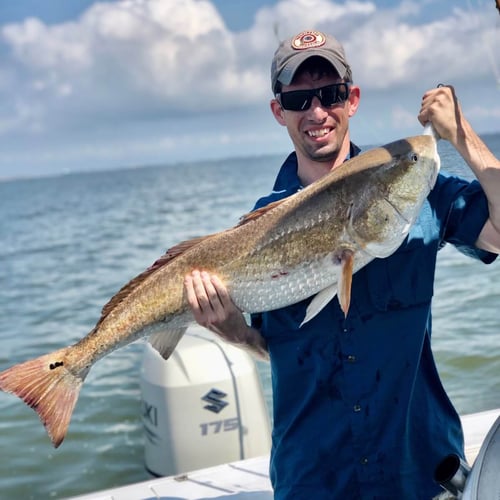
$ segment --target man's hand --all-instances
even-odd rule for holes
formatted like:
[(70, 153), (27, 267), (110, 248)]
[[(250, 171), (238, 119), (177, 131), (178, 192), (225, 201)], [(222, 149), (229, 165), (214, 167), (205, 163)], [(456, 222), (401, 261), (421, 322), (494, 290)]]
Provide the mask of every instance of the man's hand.
[(428, 122), (431, 122), (440, 137), (449, 141), (456, 146), (460, 135), (463, 135), (464, 117), (453, 87), (451, 86), (443, 86), (427, 91), (423, 96), (420, 111), (418, 117), (421, 124), (424, 125)]
[(204, 271), (194, 270), (189, 274), (185, 276), (184, 283), (187, 300), (196, 321), (202, 326), (214, 332), (227, 341), (242, 347), (246, 347), (261, 358), (268, 358), (267, 350), (265, 341), (257, 330), (248, 326), (242, 313), (232, 300), (226, 287), (217, 276)]

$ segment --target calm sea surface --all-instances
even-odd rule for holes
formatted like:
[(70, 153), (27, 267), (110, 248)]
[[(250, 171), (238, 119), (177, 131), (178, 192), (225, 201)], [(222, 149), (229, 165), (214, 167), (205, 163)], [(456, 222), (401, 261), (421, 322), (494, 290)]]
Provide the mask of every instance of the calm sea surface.
[[(269, 191), (282, 158), (270, 157), (93, 173), (74, 174), (57, 177), (0, 182), (0, 371), (19, 362), (73, 343), (88, 333), (99, 317), (102, 306), (122, 285), (149, 265), (169, 247), (183, 240), (230, 227), (253, 206), (255, 199)], [(144, 480), (149, 477), (143, 466), (143, 437), (140, 416), (139, 371), (143, 344), (138, 343), (117, 351), (98, 363), (89, 374), (80, 396), (66, 440), (58, 450), (53, 449), (35, 413), (13, 396), (0, 393), (0, 442), (3, 450), (0, 465), (0, 498), (44, 499), (61, 498)], [(452, 248), (446, 247), (440, 252), (435, 289), (434, 310), (434, 349), (444, 383), (459, 412), (467, 413), (500, 407), (500, 262), (486, 266), (464, 257)], [(443, 169), (468, 175), (462, 161), (448, 145), (444, 143), (440, 145)], [(484, 137), (491, 148), (500, 157), (500, 134)], [(259, 363), (268, 402), (270, 398), (268, 367)]]

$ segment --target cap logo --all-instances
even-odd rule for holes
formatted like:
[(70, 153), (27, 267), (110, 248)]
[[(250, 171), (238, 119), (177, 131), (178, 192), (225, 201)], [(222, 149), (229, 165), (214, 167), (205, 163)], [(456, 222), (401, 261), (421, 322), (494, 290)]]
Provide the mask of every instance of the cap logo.
[(316, 31), (304, 31), (294, 37), (291, 44), (292, 48), (298, 50), (302, 50), (312, 48), (320, 47), (324, 45), (326, 41), (326, 37), (323, 33)]

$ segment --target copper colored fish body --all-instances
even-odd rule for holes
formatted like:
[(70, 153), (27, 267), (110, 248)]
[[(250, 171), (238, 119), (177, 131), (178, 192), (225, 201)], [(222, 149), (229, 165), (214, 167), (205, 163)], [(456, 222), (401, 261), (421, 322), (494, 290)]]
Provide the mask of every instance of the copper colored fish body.
[(37, 411), (54, 445), (59, 446), (65, 436), (81, 386), (89, 370), (96, 361), (116, 349), (144, 336), (149, 336), (150, 341), (166, 359), (172, 352), (192, 319), (186, 300), (183, 287), (184, 276), (195, 268), (217, 274), (227, 286), (233, 301), (245, 312), (256, 312), (277, 309), (314, 295), (303, 322), (309, 321), (337, 294), (344, 313), (348, 314), (352, 274), (375, 258), (383, 258), (394, 252), (402, 243), (435, 181), (440, 166), (434, 137), (423, 135), (398, 141), (362, 154), (348, 161), (320, 180), (292, 196), (249, 214), (235, 228), (183, 243), (171, 249), (147, 270), (127, 284), (104, 306), (101, 317), (92, 331), (74, 345), (12, 367), (0, 373), (0, 389), (17, 395)]

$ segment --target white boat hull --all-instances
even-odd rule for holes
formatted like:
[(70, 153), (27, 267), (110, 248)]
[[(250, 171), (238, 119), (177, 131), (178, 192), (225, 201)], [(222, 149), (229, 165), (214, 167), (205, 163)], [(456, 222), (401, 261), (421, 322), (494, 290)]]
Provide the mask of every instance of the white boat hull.
[[(159, 498), (163, 500), (176, 499), (194, 500), (227, 497), (233, 500), (272, 500), (273, 496), (268, 474), (269, 455), (258, 457), (203, 469), (176, 476), (155, 479), (131, 485), (76, 497), (72, 500), (137, 500)], [(478, 455), (485, 437), (497, 418), (500, 417), (500, 408), (484, 412), (466, 415), (461, 418), (464, 431), (466, 456), (468, 462), (472, 464)]]

